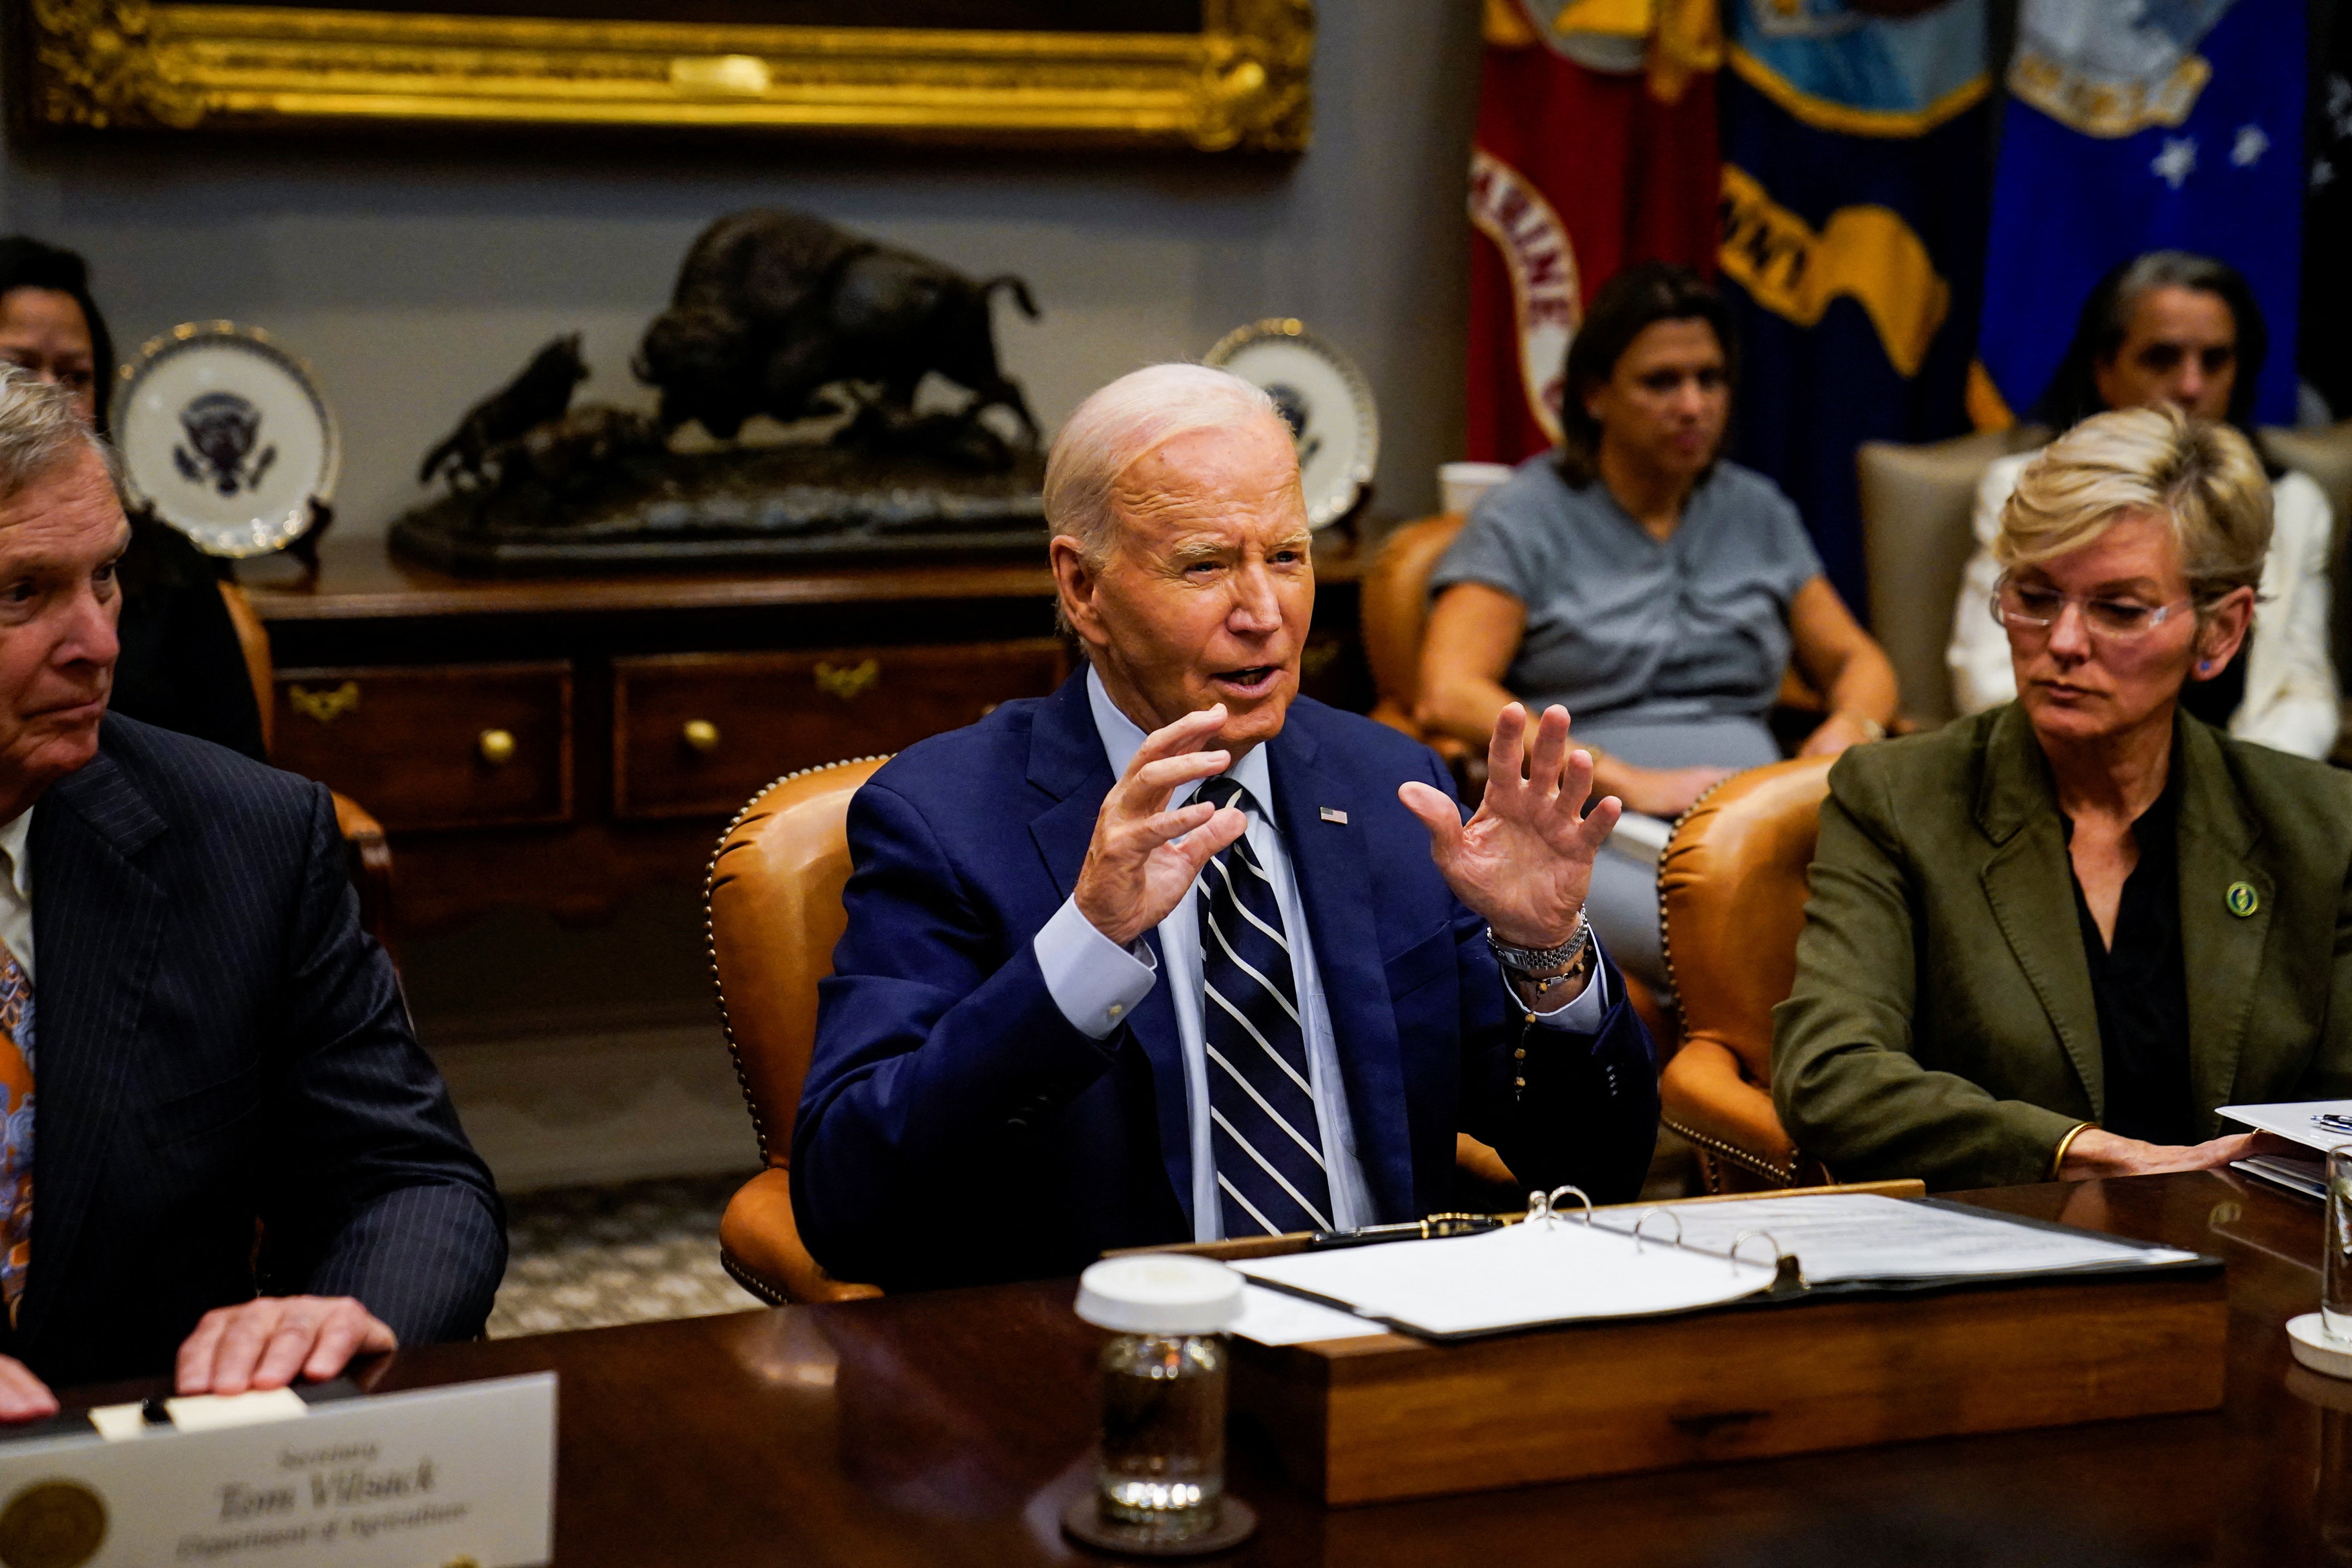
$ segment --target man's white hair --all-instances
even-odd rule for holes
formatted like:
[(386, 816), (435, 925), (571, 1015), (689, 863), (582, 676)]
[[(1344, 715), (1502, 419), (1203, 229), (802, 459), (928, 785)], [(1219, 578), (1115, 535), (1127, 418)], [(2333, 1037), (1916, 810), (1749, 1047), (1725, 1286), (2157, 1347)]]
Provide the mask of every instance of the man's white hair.
[(77, 412), (71, 395), (62, 387), (17, 366), (0, 364), (0, 500), (12, 496), (86, 450), (97, 455), (120, 490), (118, 461), (110, 447), (92, 431)]
[(1290, 428), (1272, 399), (1260, 388), (1225, 371), (1192, 363), (1171, 363), (1152, 365), (1124, 375), (1090, 395), (1063, 426), (1051, 447), (1043, 489), (1044, 511), (1053, 531), (1076, 537), (1088, 566), (1099, 567), (1108, 555), (1118, 526), (1110, 500), (1118, 479), (1134, 463), (1175, 437), (1201, 429), (1235, 429), (1259, 419), (1274, 419), (1288, 439)]

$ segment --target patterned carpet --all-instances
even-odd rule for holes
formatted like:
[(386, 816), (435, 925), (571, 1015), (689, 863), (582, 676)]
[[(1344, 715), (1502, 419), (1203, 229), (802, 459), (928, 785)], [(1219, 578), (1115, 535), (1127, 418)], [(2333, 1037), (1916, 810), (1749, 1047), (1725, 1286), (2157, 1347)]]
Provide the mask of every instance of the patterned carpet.
[(761, 1305), (726, 1276), (719, 1262), (717, 1237), (719, 1217), (729, 1198), (751, 1173), (719, 1176), (653, 1180), (610, 1186), (564, 1188), (508, 1196), (510, 1259), (488, 1326), (492, 1338), (747, 1310)]

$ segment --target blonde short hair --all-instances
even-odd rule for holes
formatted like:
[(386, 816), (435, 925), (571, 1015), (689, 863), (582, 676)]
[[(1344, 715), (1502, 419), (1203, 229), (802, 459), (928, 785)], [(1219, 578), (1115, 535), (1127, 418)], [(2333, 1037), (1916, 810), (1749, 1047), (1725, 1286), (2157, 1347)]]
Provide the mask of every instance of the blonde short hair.
[(2254, 587), (2261, 578), (2273, 529), (2272, 489), (2263, 465), (2246, 437), (2229, 425), (2193, 419), (2169, 405), (2105, 412), (2089, 417), (2059, 437), (2025, 468), (2001, 514), (1993, 554), (2003, 569), (2042, 563), (2088, 545), (2125, 515), (2152, 513), (2168, 529), (2177, 545), (2192, 599), (2201, 608), (2240, 586)]
[(1276, 420), (1288, 439), (1289, 428), (1271, 397), (1259, 387), (1225, 371), (1192, 363), (1155, 364), (1126, 374), (1091, 394), (1063, 425), (1050, 449), (1043, 489), (1044, 511), (1052, 531), (1076, 538), (1088, 566), (1099, 567), (1108, 555), (1117, 527), (1110, 499), (1118, 479), (1130, 465), (1175, 437), (1201, 429), (1227, 428), (1262, 418)]

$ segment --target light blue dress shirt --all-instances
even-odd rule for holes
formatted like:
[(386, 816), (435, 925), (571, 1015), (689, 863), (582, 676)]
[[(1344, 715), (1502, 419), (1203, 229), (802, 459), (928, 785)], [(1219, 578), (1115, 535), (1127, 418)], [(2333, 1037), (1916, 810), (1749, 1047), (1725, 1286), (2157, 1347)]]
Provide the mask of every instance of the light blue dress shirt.
[[(1230, 772), (1258, 805), (1248, 813), (1247, 842), (1270, 874), (1291, 946), (1293, 969), (1337, 1229), (1373, 1224), (1376, 1214), (1359, 1160), (1332, 1027), (1292, 862), (1271, 816), (1275, 801), (1266, 749), (1254, 747)], [(1050, 994), (1070, 1025), (1094, 1039), (1107, 1038), (1148, 994), (1158, 975), (1150, 948), (1139, 940), (1131, 950), (1110, 941), (1079, 911), (1073, 898), (1039, 931), (1032, 944)], [(1158, 928), (1186, 1073), (1193, 1213), (1198, 1241), (1223, 1239), (1222, 1214), (1212, 1152), (1196, 884)], [(1094, 669), (1086, 676), (1091, 710), (1114, 776), (1122, 776), (1147, 734), (1114, 705)], [(1597, 1033), (1607, 1007), (1598, 961), (1591, 980), (1577, 998), (1536, 1017), (1545, 1026), (1571, 1033)], [(1170, 809), (1188, 804), (1199, 784), (1188, 783), (1174, 793)]]

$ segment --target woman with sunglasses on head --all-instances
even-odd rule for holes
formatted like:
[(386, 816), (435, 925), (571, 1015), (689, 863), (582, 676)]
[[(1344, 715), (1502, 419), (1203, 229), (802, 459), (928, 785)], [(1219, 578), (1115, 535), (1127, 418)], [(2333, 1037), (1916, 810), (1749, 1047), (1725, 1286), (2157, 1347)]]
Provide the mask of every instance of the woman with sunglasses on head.
[(1935, 732), (1849, 752), (1831, 773), (1793, 992), (1776, 1012), (1773, 1097), (1790, 1136), (1843, 1180), (1917, 1176), (1937, 1189), (2221, 1166), (2258, 1150), (2254, 1134), (2227, 1135), (2215, 1110), (2224, 1104), (2352, 1096), (2352, 775), (2216, 731), (2182, 710), (2183, 688), (2221, 676), (2246, 639), (2272, 531), (2272, 488), (2249, 443), (2231, 426), (2193, 420), (2170, 405), (2095, 415), (2026, 465), (2000, 517), (1997, 587), (1979, 607), (2008, 646), (2018, 699)]
[[(2196, 418), (2229, 422), (2250, 437), (2255, 389), (2266, 354), (2267, 331), (2251, 287), (2237, 270), (2210, 257), (2157, 250), (2117, 267), (2096, 286), (2085, 302), (2075, 336), (2036, 416), (2059, 431), (2105, 409), (2171, 405)], [(2191, 713), (2245, 739), (2305, 756), (2326, 757), (2336, 742), (2340, 721), (2337, 685), (2329, 648), (2331, 515), (2326, 497), (2309, 476), (2273, 468), (2273, 537), (2246, 647), (2212, 679), (2191, 683), (2182, 700)], [(1959, 711), (1980, 712), (2015, 697), (2008, 644), (1981, 610), (2000, 567), (1992, 552), (2003, 505), (2032, 453), (1996, 460), (1980, 481), (1974, 517), (1978, 548), (1964, 574), (1947, 656)]]

